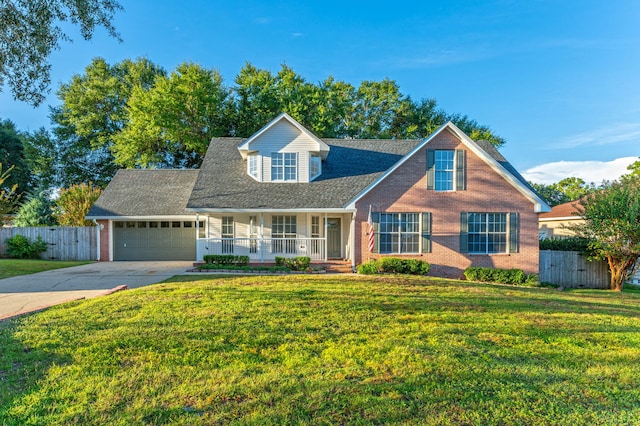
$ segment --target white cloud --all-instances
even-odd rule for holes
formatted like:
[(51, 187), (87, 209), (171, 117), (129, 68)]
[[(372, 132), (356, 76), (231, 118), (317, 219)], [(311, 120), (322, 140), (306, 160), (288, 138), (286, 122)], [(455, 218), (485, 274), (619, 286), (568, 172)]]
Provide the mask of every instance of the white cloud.
[(575, 135), (563, 138), (552, 145), (548, 146), (552, 149), (561, 149), (574, 148), (584, 146), (600, 146), (636, 140), (640, 140), (640, 123), (618, 123), (607, 127), (593, 130)]
[(619, 178), (623, 174), (628, 173), (627, 166), (636, 161), (639, 157), (623, 157), (608, 162), (602, 161), (561, 161), (538, 165), (523, 172), (522, 175), (529, 181), (544, 184), (550, 184), (558, 182), (563, 179), (569, 177), (576, 177), (581, 178), (588, 183), (592, 182), (598, 184), (605, 180), (614, 180)]

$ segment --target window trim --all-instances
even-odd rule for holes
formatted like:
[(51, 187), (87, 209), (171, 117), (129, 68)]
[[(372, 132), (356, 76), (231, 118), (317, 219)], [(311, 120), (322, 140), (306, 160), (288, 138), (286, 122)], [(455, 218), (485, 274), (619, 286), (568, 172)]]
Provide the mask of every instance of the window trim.
[[(298, 182), (298, 152), (273, 152), (271, 155), (271, 182)], [(280, 177), (274, 177), (276, 176), (282, 176)]]
[[(252, 153), (247, 156), (247, 174), (256, 180), (260, 181), (261, 179), (259, 178), (260, 174), (260, 160), (259, 162), (260, 156), (256, 153)], [(252, 169), (254, 169), (255, 173), (252, 173)]]
[[(311, 153), (309, 156), (309, 179), (310, 181), (316, 178), (321, 175), (322, 171), (322, 161), (320, 155), (316, 153)], [(314, 173), (314, 162), (317, 162), (317, 169), (316, 173)]]

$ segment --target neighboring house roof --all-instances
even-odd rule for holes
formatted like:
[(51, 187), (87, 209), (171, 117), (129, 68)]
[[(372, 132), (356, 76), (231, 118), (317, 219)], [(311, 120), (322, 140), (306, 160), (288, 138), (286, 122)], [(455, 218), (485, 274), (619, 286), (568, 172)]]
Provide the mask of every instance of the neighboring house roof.
[(292, 183), (258, 182), (247, 174), (247, 167), (237, 148), (244, 140), (237, 138), (221, 138), (212, 140), (187, 206), (189, 211), (244, 210), (267, 210), (344, 209), (348, 202), (400, 160), (421, 142), (420, 140), (376, 140), (324, 139), (323, 143), (331, 148), (325, 161), (322, 166), (322, 174), (312, 182), (301, 184)]
[(444, 124), (418, 145), (400, 161), (382, 175), (356, 196), (348, 205), (354, 206), (357, 201), (394, 171), (415, 153), (426, 145), (439, 134), (444, 131), (450, 131), (460, 139), (463, 144), (473, 152), (513, 186), (517, 190), (533, 203), (535, 212), (547, 212), (551, 209), (543, 198), (535, 190), (499, 152), (494, 145), (487, 141), (474, 141), (470, 138), (456, 126), (451, 121)]
[(579, 201), (572, 201), (566, 203), (560, 204), (553, 207), (550, 212), (542, 213), (539, 217), (539, 221), (562, 220), (569, 220), (573, 219), (578, 220), (582, 219), (579, 215), (577, 208)]
[(118, 171), (102, 194), (87, 215), (87, 219), (93, 219), (110, 218), (116, 216), (128, 217), (161, 216), (194, 215), (184, 209), (198, 174), (198, 170), (157, 169), (153, 170), (127, 169)]

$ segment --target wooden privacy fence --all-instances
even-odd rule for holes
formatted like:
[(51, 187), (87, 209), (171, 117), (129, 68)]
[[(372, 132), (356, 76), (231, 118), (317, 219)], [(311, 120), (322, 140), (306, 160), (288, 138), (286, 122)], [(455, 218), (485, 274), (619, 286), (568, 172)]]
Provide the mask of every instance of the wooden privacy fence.
[(563, 251), (541, 250), (539, 254), (539, 278), (540, 282), (547, 282), (570, 288), (583, 288), (608, 289), (610, 284), (610, 276), (607, 263), (603, 261), (589, 261), (586, 256), (582, 255), (576, 251)]
[(65, 260), (95, 260), (97, 257), (97, 242), (96, 227), (91, 226), (87, 227), (6, 227), (0, 228), (0, 257), (6, 257), (6, 239), (10, 238), (18, 234), (26, 237), (31, 241), (35, 241), (39, 235), (48, 245), (47, 251), (42, 253), (41, 257), (44, 259)]

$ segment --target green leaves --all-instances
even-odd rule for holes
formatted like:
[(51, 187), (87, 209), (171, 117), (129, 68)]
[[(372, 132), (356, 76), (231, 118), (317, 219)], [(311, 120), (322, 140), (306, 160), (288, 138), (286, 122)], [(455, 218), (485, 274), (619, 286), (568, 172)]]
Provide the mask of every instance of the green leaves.
[(608, 261), (611, 273), (611, 289), (621, 290), (624, 282), (632, 271), (635, 263), (640, 256), (640, 200), (640, 178), (628, 177), (612, 184), (606, 188), (592, 193), (581, 199), (577, 208), (585, 223), (571, 226), (578, 236), (594, 240), (590, 247), (594, 250), (597, 257)]

